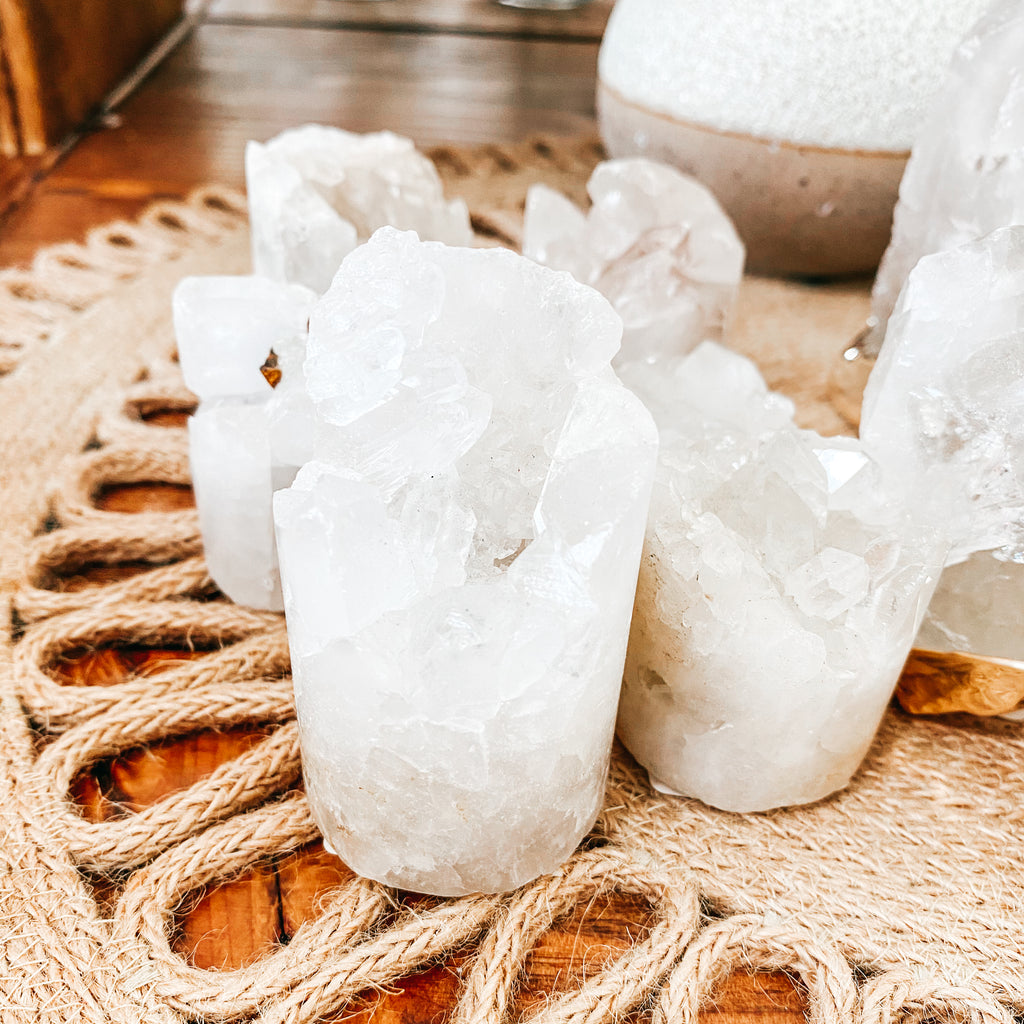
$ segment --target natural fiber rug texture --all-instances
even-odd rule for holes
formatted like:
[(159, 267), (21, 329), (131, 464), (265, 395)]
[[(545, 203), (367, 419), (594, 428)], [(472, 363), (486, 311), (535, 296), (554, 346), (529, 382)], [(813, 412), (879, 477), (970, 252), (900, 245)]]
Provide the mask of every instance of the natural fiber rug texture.
[[(99, 509), (95, 500), (103, 485), (135, 481), (188, 483), (184, 431), (146, 423), (146, 410), (189, 407), (173, 358), (168, 297), (183, 274), (247, 271), (248, 239), (241, 197), (213, 187), (94, 233), (87, 242), (42, 252), (29, 270), (0, 274), (0, 725), (0, 1021), (21, 1022), (313, 1021), (467, 943), (475, 943), (452, 1019), (459, 1024), (497, 1024), (508, 1016), (526, 955), (547, 926), (601, 889), (639, 894), (652, 904), (656, 921), (632, 949), (569, 993), (550, 999), (534, 1019), (550, 1024), (598, 1024), (647, 1008), (658, 1024), (692, 1021), (724, 975), (741, 966), (790, 970), (804, 979), (814, 1021), (1010, 1021), (1024, 1011), (1024, 736), (1019, 725), (963, 719), (915, 720), (891, 711), (865, 765), (848, 790), (815, 806), (747, 816), (715, 812), (693, 801), (658, 797), (625, 754), (615, 755), (605, 809), (592, 839), (558, 872), (504, 898), (478, 896), (398, 911), (382, 886), (358, 880), (338, 889), (288, 943), (249, 967), (215, 972), (197, 970), (172, 949), (173, 911), (189, 893), (312, 840), (316, 834), (303, 797), (283, 620), (237, 607), (217, 596), (205, 572), (195, 512), (118, 513)], [(772, 384), (797, 397), (804, 420), (830, 431), (845, 429), (830, 376), (838, 352), (863, 321), (868, 297), (860, 285), (821, 288), (748, 279), (742, 294), (734, 344), (757, 358)], [(199, 782), (140, 812), (101, 823), (86, 821), (68, 794), (75, 776), (92, 763), (147, 742), (204, 728), (246, 723), (272, 724), (265, 740)], [(579, 198), (599, 151), (593, 141), (536, 140), (519, 146), (433, 152), (449, 192), (467, 197), (480, 235), (515, 244), (526, 184), (541, 179)], [(115, 686), (62, 686), (54, 668), (67, 652), (128, 644), (195, 646), (206, 654)], [(60, 579), (81, 566), (132, 564), (134, 575), (113, 571), (86, 590), (62, 590)], [(85, 879), (100, 873), (116, 880), (117, 903), (99, 907)]]

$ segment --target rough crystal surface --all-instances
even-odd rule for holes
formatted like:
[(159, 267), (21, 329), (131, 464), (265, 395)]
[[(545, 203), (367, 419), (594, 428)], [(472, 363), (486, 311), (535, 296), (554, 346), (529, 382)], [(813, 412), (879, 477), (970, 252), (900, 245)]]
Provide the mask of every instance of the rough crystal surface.
[[(272, 495), (275, 489), (289, 484), (312, 451), (312, 408), (305, 393), (303, 372), (306, 326), (316, 296), (308, 289), (254, 276), (185, 278), (174, 291), (173, 310), (180, 359), (186, 383), (202, 400), (189, 424), (190, 464), (205, 553), (211, 576), (225, 594), (240, 604), (274, 610), (283, 609), (273, 528)], [(282, 378), (273, 390), (259, 370), (273, 348)]]
[(361, 135), (322, 125), (308, 125), (286, 131), (265, 143), (249, 142), (246, 151), (246, 175), (252, 231), (253, 262), (256, 273), (277, 280), (301, 283), (323, 294), (345, 255), (385, 224), (416, 231), (423, 237), (458, 245), (469, 244), (472, 236), (466, 205), (460, 200), (446, 201), (439, 176), (430, 160), (418, 152), (410, 140), (386, 131)]
[(532, 186), (528, 194), (524, 231), (524, 254), (552, 268), (564, 270), (603, 293), (623, 319), (624, 327), (622, 349), (618, 362), (635, 359), (651, 359), (688, 352), (703, 339), (719, 340), (733, 305), (743, 269), (745, 250), (730, 220), (711, 193), (702, 184), (665, 165), (642, 158), (607, 161), (596, 168), (587, 186), (593, 204), (586, 216), (565, 197), (543, 185)]
[(590, 289), (507, 251), (454, 249), (385, 228), (349, 256), (312, 315), (306, 372), (316, 420), (315, 457), (274, 501), (307, 788), (314, 813), (329, 845), (362, 874), (407, 888), (444, 895), (510, 889), (558, 865), (591, 826), (602, 796), (656, 451), (656, 434), (650, 415), (610, 370), (622, 326), (607, 302)]
[(620, 736), (660, 788), (689, 795), (730, 811), (753, 811), (816, 800), (846, 784), (867, 750), (905, 659), (937, 575), (944, 549), (939, 539), (917, 529), (906, 514), (880, 495), (878, 469), (855, 439), (824, 437), (795, 427), (791, 402), (769, 391), (753, 363), (713, 343), (704, 343), (688, 356), (656, 367), (634, 362), (623, 370), (624, 380), (648, 403), (661, 432), (661, 447), (631, 631), (618, 728)]
[(1024, 8), (1018, 0), (1000, 0), (971, 30), (955, 51), (949, 72), (916, 139), (901, 185), (891, 242), (883, 258), (872, 294), (872, 315), (876, 324), (864, 346), (871, 355), (876, 354), (885, 336), (886, 325), (905, 281), (921, 257), (978, 239), (1003, 226), (1024, 223), (1024, 62)]
[(938, 651), (955, 650), (1014, 659), (1024, 658), (1024, 320), (1024, 227), (1009, 227), (981, 240), (923, 258), (912, 272), (892, 316), (886, 340), (866, 388), (861, 433), (887, 472), (887, 487), (909, 493), (922, 518), (948, 533), (952, 550), (916, 645)]
[(892, 316), (886, 340), (865, 391), (861, 427), (863, 441), (884, 468), (888, 489), (905, 494), (921, 518), (942, 528), (949, 536), (953, 563), (979, 550), (1001, 549), (1005, 558), (1024, 559), (1024, 227), (1009, 227), (958, 248), (924, 257), (912, 272)]

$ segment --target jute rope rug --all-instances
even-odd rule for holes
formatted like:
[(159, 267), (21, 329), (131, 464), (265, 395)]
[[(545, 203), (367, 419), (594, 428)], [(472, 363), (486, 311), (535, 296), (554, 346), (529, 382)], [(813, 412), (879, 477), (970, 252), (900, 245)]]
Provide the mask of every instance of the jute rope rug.
[[(814, 1021), (1011, 1021), (1024, 1007), (1024, 732), (1008, 723), (888, 717), (864, 769), (846, 792), (812, 807), (753, 816), (719, 814), (691, 801), (659, 798), (625, 754), (614, 759), (606, 806), (593, 838), (559, 871), (506, 898), (475, 896), (413, 911), (399, 908), (377, 884), (356, 880), (333, 891), (320, 916), (263, 959), (239, 970), (209, 972), (193, 968), (172, 949), (173, 912), (187, 894), (312, 840), (316, 833), (302, 796), (284, 628), (280, 617), (243, 610), (219, 598), (205, 572), (195, 512), (119, 514), (98, 508), (94, 498), (106, 483), (189, 480), (183, 431), (146, 425), (141, 412), (190, 406), (172, 359), (169, 292), (183, 274), (246, 271), (248, 240), (241, 198), (210, 188), (181, 203), (156, 205), (136, 223), (104, 227), (87, 242), (44, 251), (29, 271), (0, 273), (0, 830), (0, 1021), (7, 1022), (311, 1022), (469, 942), (476, 944), (453, 1015), (456, 1024), (498, 1024), (508, 1017), (526, 956), (546, 927), (599, 890), (617, 889), (649, 900), (656, 919), (641, 941), (575, 991), (551, 999), (533, 1019), (538, 1024), (601, 1024), (649, 1008), (657, 1024), (693, 1021), (721, 979), (740, 965), (791, 970), (804, 979)], [(798, 398), (805, 421), (834, 432), (847, 426), (829, 381), (837, 350), (863, 322), (867, 293), (860, 287), (813, 288), (751, 280), (744, 287), (734, 343), (757, 357), (772, 383)], [(273, 726), (255, 748), (141, 812), (98, 824), (84, 819), (68, 790), (81, 768), (134, 746), (208, 727), (245, 723)], [(594, 143), (541, 140), (515, 147), (434, 151), (449, 191), (469, 199), (479, 234), (514, 244), (526, 183), (541, 179), (577, 197), (599, 153)], [(62, 687), (53, 667), (67, 651), (127, 644), (186, 645), (208, 653), (155, 674), (104, 687)], [(58, 576), (82, 566), (126, 563), (142, 571), (82, 590), (61, 591)], [(81, 872), (107, 873), (121, 884), (114, 909), (98, 907)]]

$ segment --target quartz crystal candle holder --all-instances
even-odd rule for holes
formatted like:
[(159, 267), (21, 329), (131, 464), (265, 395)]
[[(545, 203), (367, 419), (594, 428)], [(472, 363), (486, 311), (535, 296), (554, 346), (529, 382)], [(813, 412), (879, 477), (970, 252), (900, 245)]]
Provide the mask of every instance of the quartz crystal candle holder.
[(246, 148), (245, 167), (252, 233), (253, 265), (256, 273), (276, 280), (304, 284), (320, 294), (327, 289), (343, 257), (378, 228), (388, 225), (417, 231), (421, 237), (466, 246), (472, 239), (468, 210), (463, 200), (446, 201), (436, 167), (408, 139), (386, 131), (359, 135), (331, 127), (313, 124), (287, 130), (265, 143), (250, 142)]
[[(185, 278), (174, 292), (173, 311), (179, 356), (186, 385), (201, 399), (198, 410), (189, 420), (190, 467), (207, 563), (212, 578), (226, 595), (239, 604), (276, 611), (283, 610), (272, 515), (272, 491), (291, 482), (299, 466), (312, 455), (312, 413), (303, 383), (306, 323), (316, 297), (309, 289), (256, 277), (213, 276)], [(260, 370), (272, 352), (277, 372), (275, 388)]]
[(880, 491), (878, 471), (857, 440), (825, 437), (795, 427), (791, 402), (768, 391), (753, 363), (714, 344), (705, 342), (686, 358), (660, 365), (628, 364), (620, 373), (653, 412), (661, 433), (661, 447), (633, 617), (618, 724), (619, 735), (659, 789), (695, 797), (724, 810), (747, 812), (817, 800), (846, 785), (868, 749), (907, 655), (946, 551), (941, 538), (917, 527), (902, 505)]
[(564, 196), (543, 185), (531, 186), (526, 203), (523, 254), (553, 268), (569, 271), (578, 280), (601, 291), (624, 320), (623, 348), (615, 363), (633, 359), (658, 360), (685, 353), (701, 340), (722, 340), (732, 311), (743, 271), (744, 248), (732, 224), (712, 194), (696, 180), (657, 162), (636, 157), (599, 163), (587, 184), (592, 206), (586, 215)]
[[(913, 501), (920, 519), (948, 535), (951, 554), (917, 641), (920, 649), (1024, 660), (1024, 226), (1010, 226), (968, 244), (923, 257), (911, 273), (888, 322), (887, 336), (865, 392), (861, 431), (864, 441), (885, 471), (887, 488)], [(986, 694), (978, 693), (974, 707), (986, 706)], [(988, 707), (998, 707), (996, 693), (987, 698)]]
[(306, 784), (312, 810), (329, 847), (359, 873), (402, 888), (442, 895), (509, 890), (561, 864), (592, 825), (602, 797), (656, 453), (656, 433), (650, 415), (610, 370), (622, 325), (608, 303), (593, 290), (510, 252), (449, 248), (385, 228), (347, 258), (311, 317), (306, 377), (317, 420), (314, 458), (274, 500)]

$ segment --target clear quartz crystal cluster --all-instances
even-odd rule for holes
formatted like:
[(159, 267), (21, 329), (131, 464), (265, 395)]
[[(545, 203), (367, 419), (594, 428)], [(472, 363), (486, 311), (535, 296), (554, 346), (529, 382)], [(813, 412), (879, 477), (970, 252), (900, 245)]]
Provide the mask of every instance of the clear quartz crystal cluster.
[[(198, 410), (189, 420), (190, 463), (206, 558), (211, 576), (225, 594), (238, 603), (277, 611), (283, 608), (274, 539), (271, 501), (274, 488), (286, 486), (312, 451), (312, 411), (304, 389), (302, 369), (307, 321), (316, 296), (303, 286), (281, 284), (256, 277), (213, 276), (185, 278), (174, 291), (173, 312), (180, 361), (186, 385), (201, 399)], [(282, 377), (273, 390), (259, 369), (273, 349)]]
[(911, 274), (890, 321), (886, 341), (865, 390), (860, 435), (886, 471), (888, 486), (912, 499), (920, 516), (945, 529), (952, 543), (951, 561), (960, 561), (975, 550), (1002, 549), (1006, 557), (1024, 560), (1024, 226), (1001, 229), (981, 240), (923, 258)]
[(274, 279), (304, 284), (319, 294), (325, 292), (344, 256), (384, 225), (417, 231), (421, 237), (458, 245), (469, 245), (472, 237), (467, 207), (462, 200), (446, 201), (437, 171), (428, 158), (417, 151), (410, 140), (386, 131), (361, 135), (322, 125), (308, 125), (286, 131), (264, 144), (250, 141), (246, 150), (246, 176), (252, 231), (254, 273)]
[(941, 540), (916, 528), (903, 508), (880, 493), (878, 469), (856, 440), (824, 437), (795, 427), (791, 402), (767, 389), (753, 363), (714, 344), (704, 343), (689, 356), (656, 367), (634, 362), (620, 372), (653, 412), (661, 434), (661, 449), (639, 579), (618, 724), (620, 736), (660, 788), (689, 795), (730, 811), (752, 811), (815, 800), (845, 785), (866, 752), (908, 652), (945, 553)]
[[(311, 125), (285, 132), (265, 144), (249, 143), (246, 162), (255, 276), (190, 278), (179, 287), (174, 298), (175, 325), (186, 382), (203, 400), (198, 413), (190, 420), (190, 458), (206, 556), (213, 579), (237, 603), (273, 610), (282, 609), (271, 503), (273, 491), (288, 485), (312, 453), (313, 418), (303, 370), (307, 318), (318, 293), (327, 288), (343, 257), (379, 225), (395, 223), (417, 228), (426, 235), (462, 243), (472, 237), (465, 203), (445, 201), (436, 169), (408, 140), (386, 132), (360, 136), (323, 126)], [(273, 349), (280, 377), (273, 389), (259, 369)]]
[(936, 650), (959, 650), (1011, 658), (1024, 656), (1024, 288), (1024, 225), (997, 230), (984, 239), (923, 258), (911, 274), (890, 320), (886, 340), (865, 392), (861, 431), (865, 443), (881, 463), (889, 490), (906, 493), (922, 519), (944, 530), (951, 542), (950, 566), (944, 572), (917, 645)]
[(559, 865), (592, 824), (601, 800), (656, 454), (656, 434), (650, 415), (609, 369), (622, 326), (607, 302), (589, 288), (509, 252), (449, 248), (385, 228), (349, 256), (311, 317), (306, 373), (316, 419), (315, 457), (274, 500), (307, 789), (314, 814), (329, 845), (356, 871), (385, 882), (442, 895), (509, 889)]
[(1024, 222), (1024, 52), (1024, 4), (1019, 0), (999, 0), (958, 46), (948, 75), (917, 138), (900, 187), (900, 197), (895, 213), (892, 239), (881, 263), (872, 294), (873, 329), (863, 346), (870, 355), (876, 355), (885, 337), (886, 324), (908, 275), (921, 257), (977, 239), (1001, 227)]
[(683, 354), (703, 339), (720, 340), (736, 297), (744, 262), (744, 248), (730, 220), (711, 193), (697, 181), (663, 164), (640, 158), (607, 161), (598, 166), (587, 185), (593, 205), (586, 215), (564, 196), (543, 185), (533, 185), (527, 194), (523, 254), (553, 268), (564, 270), (605, 294), (624, 321), (623, 352), (631, 358), (659, 359), (672, 354)]

